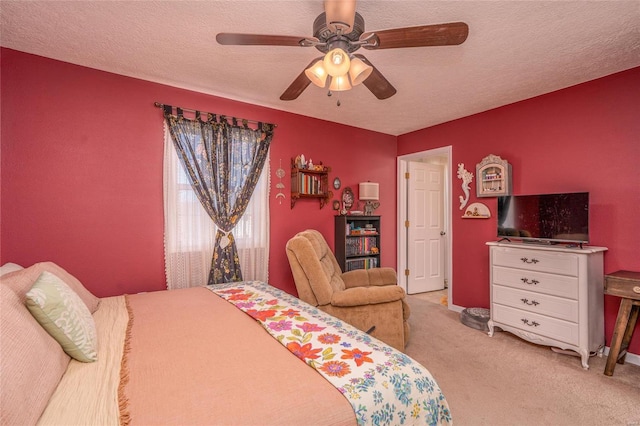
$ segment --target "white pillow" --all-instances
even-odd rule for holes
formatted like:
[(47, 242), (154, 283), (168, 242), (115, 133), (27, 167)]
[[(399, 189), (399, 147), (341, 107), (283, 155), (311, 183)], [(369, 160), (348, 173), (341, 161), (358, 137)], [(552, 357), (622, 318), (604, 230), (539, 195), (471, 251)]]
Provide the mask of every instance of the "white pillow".
[(0, 276), (13, 272), (24, 269), (23, 267), (17, 264), (13, 263), (6, 263), (0, 267)]
[(79, 361), (86, 362), (92, 362), (97, 360), (97, 334), (94, 320), (88, 308), (82, 300), (67, 284), (54, 274), (44, 271), (39, 277), (27, 293), (25, 304), (33, 316), (52, 337), (61, 345), (63, 350), (70, 356)]

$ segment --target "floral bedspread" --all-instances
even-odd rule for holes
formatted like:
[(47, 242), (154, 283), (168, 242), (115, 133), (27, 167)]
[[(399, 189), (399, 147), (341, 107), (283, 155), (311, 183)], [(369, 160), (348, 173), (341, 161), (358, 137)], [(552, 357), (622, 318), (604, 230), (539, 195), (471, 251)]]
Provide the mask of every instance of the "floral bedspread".
[(295, 355), (322, 375), (338, 389), (351, 403), (359, 425), (427, 425), (452, 424), (448, 403), (428, 370), (406, 355), (344, 322), (266, 283), (253, 281), (208, 286), (211, 290), (255, 319), (275, 338)]

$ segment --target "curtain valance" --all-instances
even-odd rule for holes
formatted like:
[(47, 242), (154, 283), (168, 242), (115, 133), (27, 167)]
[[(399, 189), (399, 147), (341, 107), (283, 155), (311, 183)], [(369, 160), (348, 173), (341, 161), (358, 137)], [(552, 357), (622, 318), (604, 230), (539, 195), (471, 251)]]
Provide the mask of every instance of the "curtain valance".
[[(250, 129), (251, 127), (255, 127), (255, 130), (261, 130), (264, 132), (272, 132), (278, 126), (274, 124), (251, 120), (244, 118), (230, 117), (213, 113), (173, 106), (155, 102), (154, 105), (159, 108), (162, 108), (165, 116), (172, 115), (180, 120), (182, 119), (191, 120), (188, 118), (184, 117), (184, 112), (189, 112), (194, 114), (194, 120), (204, 123), (210, 123), (214, 125), (240, 127), (246, 129)], [(250, 124), (255, 125), (250, 127)]]

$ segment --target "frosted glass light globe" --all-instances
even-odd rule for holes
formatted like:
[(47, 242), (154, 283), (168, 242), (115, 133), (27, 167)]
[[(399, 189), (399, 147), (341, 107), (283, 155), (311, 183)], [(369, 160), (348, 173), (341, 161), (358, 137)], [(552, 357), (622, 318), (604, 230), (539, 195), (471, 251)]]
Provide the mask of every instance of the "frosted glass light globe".
[(324, 58), (323, 63), (324, 67), (328, 74), (334, 77), (344, 75), (349, 71), (350, 65), (350, 60), (348, 54), (340, 48), (335, 48), (327, 53)]

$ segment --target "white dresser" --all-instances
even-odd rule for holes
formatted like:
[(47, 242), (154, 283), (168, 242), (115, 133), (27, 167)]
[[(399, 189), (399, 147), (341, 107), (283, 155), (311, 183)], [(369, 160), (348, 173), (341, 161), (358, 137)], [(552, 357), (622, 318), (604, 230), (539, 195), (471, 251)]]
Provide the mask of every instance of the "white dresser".
[(605, 342), (604, 325), (603, 254), (608, 248), (589, 246), (570, 248), (562, 246), (501, 242), (489, 242), (490, 249), (491, 317), (488, 323), (490, 337), (497, 326), (530, 342), (575, 351), (581, 356), (582, 366), (587, 370), (590, 353), (603, 350)]

